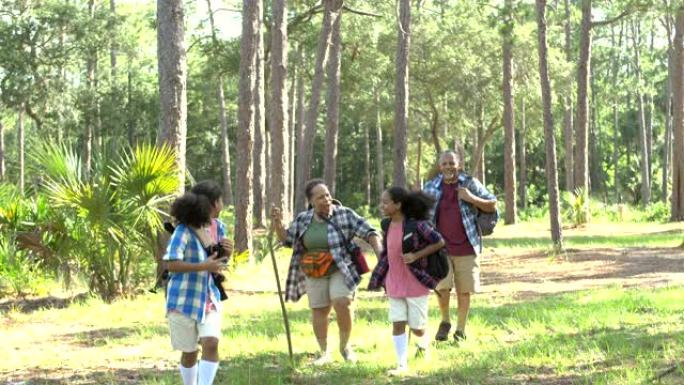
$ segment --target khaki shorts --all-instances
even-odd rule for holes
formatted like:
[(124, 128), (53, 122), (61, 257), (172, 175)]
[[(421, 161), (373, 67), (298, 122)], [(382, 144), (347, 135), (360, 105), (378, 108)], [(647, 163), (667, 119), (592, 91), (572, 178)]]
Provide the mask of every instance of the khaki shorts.
[(449, 273), (437, 286), (435, 290), (447, 290), (455, 287), (457, 293), (478, 293), (480, 290), (480, 273), (479, 258), (475, 255), (467, 256), (449, 256)]
[(211, 337), (220, 339), (221, 331), (221, 313), (217, 311), (213, 311), (206, 314), (204, 323), (200, 323), (189, 317), (179, 312), (172, 311), (167, 314), (167, 319), (169, 327), (171, 342), (173, 349), (188, 353), (197, 351), (200, 338)]
[(343, 274), (338, 270), (331, 275), (319, 278), (306, 277), (306, 289), (310, 309), (323, 308), (331, 305), (331, 300), (339, 298), (348, 298), (353, 301), (355, 291), (348, 288), (345, 283)]
[(429, 295), (424, 295), (426, 296), (402, 298), (389, 298), (389, 302), (390, 306), (389, 311), (389, 318), (390, 322), (407, 322), (410, 328), (414, 330), (423, 330), (427, 327), (428, 315), (428, 307)]

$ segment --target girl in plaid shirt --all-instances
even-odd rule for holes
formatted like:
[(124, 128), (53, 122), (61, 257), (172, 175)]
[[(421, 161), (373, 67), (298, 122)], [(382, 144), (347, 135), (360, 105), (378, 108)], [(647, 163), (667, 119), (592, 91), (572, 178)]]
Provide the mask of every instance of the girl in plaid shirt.
[[(171, 214), (179, 223), (169, 241), (166, 253), (163, 258), (167, 263), (170, 276), (167, 291), (166, 308), (171, 340), (173, 348), (181, 351), (180, 372), (184, 385), (212, 385), (218, 366), (218, 342), (221, 330), (220, 299), (219, 291), (210, 273), (217, 273), (226, 268), (228, 257), (217, 258), (217, 253), (208, 256), (204, 246), (213, 243), (206, 227), (210, 225), (212, 216), (217, 207), (203, 194), (187, 193), (172, 203)], [(198, 341), (202, 346), (202, 358), (197, 365)]]

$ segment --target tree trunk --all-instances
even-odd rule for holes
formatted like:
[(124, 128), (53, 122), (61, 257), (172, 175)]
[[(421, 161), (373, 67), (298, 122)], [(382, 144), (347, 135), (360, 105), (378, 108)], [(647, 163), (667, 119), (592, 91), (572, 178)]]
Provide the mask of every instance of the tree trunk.
[(546, 162), (547, 184), (549, 199), (549, 205), (551, 232), (552, 239), (554, 244), (557, 249), (563, 249), (563, 244), (560, 219), (559, 200), (555, 143), (555, 136), (553, 128), (553, 119), (551, 102), (552, 97), (548, 72), (547, 63), (546, 19), (545, 14), (546, 0), (536, 0), (538, 31), (539, 68), (543, 109), (544, 132), (546, 156)]
[(590, 71), (591, 57), (592, 34), (591, 27), (591, 12), (592, 0), (582, 0), (582, 16), (579, 59), (577, 70), (577, 112), (576, 143), (575, 170), (575, 188), (581, 188), (585, 197), (586, 204), (584, 208), (588, 215), (589, 174), (588, 161), (588, 131), (589, 103), (588, 92)]
[(297, 172), (298, 172), (295, 199), (295, 212), (299, 212), (303, 210), (305, 206), (305, 196), (304, 189), (306, 181), (310, 179), (313, 159), (313, 149), (315, 141), (316, 129), (316, 123), (318, 116), (318, 109), (320, 102), (320, 95), (325, 73), (324, 72), (328, 59), (328, 48), (331, 43), (332, 29), (335, 20), (338, 16), (343, 3), (342, 0), (325, 0), (325, 11), (318, 44), (318, 50), (312, 86), (311, 97), (307, 111), (304, 125), (302, 129), (303, 136), (298, 149)]
[(266, 139), (265, 114), (265, 71), (264, 48), (263, 25), (263, 8), (260, 9), (257, 37), (256, 81), (255, 118), (255, 129), (253, 167), (254, 183), (253, 188), (254, 202), (253, 213), (255, 221), (254, 228), (264, 228), (266, 216), (265, 198), (266, 170), (266, 148), (265, 143)]
[(272, 94), (270, 110), (271, 114), (270, 123), (271, 147), (271, 182), (268, 190), (272, 193), (269, 202), (282, 210), (284, 218), (288, 221), (291, 216), (287, 202), (287, 188), (289, 177), (289, 154), (288, 115), (287, 72), (288, 61), (287, 54), (288, 50), (287, 29), (287, 0), (274, 0), (272, 6), (273, 18), (271, 30), (271, 88)]
[[(619, 162), (619, 137), (620, 133), (619, 122), (619, 93), (615, 92), (613, 95), (613, 121), (614, 126), (613, 133), (613, 162), (614, 184), (616, 202), (621, 203), (620, 181)], [(624, 30), (624, 24), (621, 22), (620, 32), (616, 46), (614, 28), (611, 26), (611, 46), (617, 48), (611, 56), (612, 68), (612, 81), (613, 89), (617, 89), (617, 85), (619, 72), (620, 54), (622, 50), (622, 38)]]
[(480, 145), (483, 141), (485, 120), (485, 109), (483, 103), (479, 101), (479, 115), (475, 131), (474, 132), (471, 161), (472, 165), (472, 175), (484, 184), (485, 171), (484, 168), (484, 162), (481, 160), (484, 159), (483, 154), (477, 154), (480, 149)]
[[(115, 84), (115, 80), (117, 72), (117, 56), (116, 56), (118, 48), (118, 43), (116, 34), (116, 30), (114, 33), (114, 37), (111, 42), (110, 49), (110, 73), (111, 83), (113, 87)], [(116, 0), (110, 0), (110, 13), (112, 18), (116, 18)]]
[(661, 199), (663, 203), (667, 203), (668, 193), (668, 186), (671, 156), (672, 138), (673, 125), (672, 110), (672, 104), (673, 100), (672, 96), (673, 84), (672, 86), (673, 53), (673, 45), (670, 41), (668, 52), (668, 78), (667, 87), (666, 106), (665, 127), (663, 153), (662, 180), (662, 190)]
[(340, 10), (333, 24), (329, 59), (327, 71), (328, 80), (327, 95), (327, 110), (325, 151), (324, 162), (324, 178), (329, 189), (334, 197), (336, 193), (336, 172), (338, 143), (339, 121), (340, 85), (341, 49), (342, 49), (341, 36), (341, 25), (342, 11)]
[(421, 173), (422, 151), (422, 137), (419, 133), (418, 138), (417, 149), (416, 166), (415, 170), (416, 178), (414, 185), (414, 189), (416, 190), (420, 190), (422, 186), (421, 181)]
[(642, 78), (639, 45), (640, 28), (637, 21), (632, 26), (632, 33), (634, 53), (635, 63), (635, 69), (637, 84), (636, 94), (638, 110), (638, 130), (639, 166), (641, 173), (641, 204), (645, 207), (650, 202), (650, 182), (649, 168), (648, 149), (645, 118), (643, 94), (641, 87)]
[[(299, 162), (299, 159), (303, 154), (297, 150), (301, 148), (303, 137), (303, 129), (305, 118), (305, 106), (304, 102), (305, 98), (304, 80), (306, 72), (305, 71), (304, 58), (301, 45), (298, 48), (298, 59), (299, 75), (297, 78), (297, 87), (296, 91), (297, 95), (296, 110), (296, 115), (294, 131), (292, 158), (292, 174), (291, 191), (289, 199), (290, 205), (290, 211), (293, 215), (296, 214), (295, 202), (297, 189), (296, 181), (299, 176), (300, 171), (296, 171), (295, 162)], [(294, 155), (296, 152), (297, 156)]]
[(160, 106), (160, 124), (157, 145), (167, 145), (175, 151), (179, 185), (179, 192), (183, 192), (185, 185), (186, 158), (187, 108), (186, 80), (187, 74), (186, 52), (184, 38), (184, 17), (183, 2), (179, 0), (157, 0), (157, 23), (159, 84)]
[[(228, 127), (225, 104), (222, 75), (219, 73), (217, 77), (217, 95), (219, 110), (219, 115), (221, 139), (222, 165), (223, 197), (224, 204), (231, 206), (235, 205), (234, 204), (232, 189), (230, 155), (230, 150), (228, 132)], [(218, 40), (216, 34), (214, 15), (211, 4), (211, 0), (207, 0), (207, 4), (209, 16), (213, 45), (218, 48)]]
[(4, 131), (4, 127), (2, 121), (0, 121), (0, 181), (4, 181), (5, 179), (5, 152)]
[(409, 60), (410, 38), (410, 22), (411, 18), (410, 7), (410, 0), (400, 0), (400, 12), (398, 22), (396, 64), (396, 70), (397, 74), (396, 83), (394, 129), (393, 186), (407, 187), (406, 173), (407, 151), (408, 120), (409, 104)]
[[(94, 127), (94, 106), (93, 102), (94, 98), (95, 66), (97, 51), (89, 46), (86, 61), (86, 85), (88, 96), (86, 103), (84, 114), (84, 126), (83, 149), (83, 174), (86, 180), (90, 178), (90, 174), (92, 167), (92, 158)], [(95, 7), (94, 0), (88, 0), (88, 12), (90, 19), (94, 18)]]
[(515, 142), (514, 111), (512, 75), (512, 36), (513, 32), (512, 7), (512, 0), (506, 0), (506, 17), (503, 36), (503, 82), (502, 86), (503, 90), (504, 118), (504, 178), (505, 208), (505, 216), (504, 220), (505, 224), (515, 224), (517, 214), (516, 197)]
[(24, 107), (22, 103), (18, 115), (17, 126), (18, 164), (19, 173), (18, 178), (18, 185), (20, 193), (23, 197), (25, 190), (25, 139), (24, 116)]
[[(573, 104), (572, 93), (568, 92), (563, 98), (564, 115), (563, 124), (563, 135), (565, 155), (564, 159), (565, 173), (565, 187), (566, 191), (573, 191), (575, 186), (574, 181), (574, 174), (573, 123)], [(565, 39), (565, 47), (566, 59), (570, 64), (572, 61), (572, 38), (571, 21), (570, 0), (564, 0), (565, 10), (565, 21), (564, 25)]]
[(370, 141), (370, 125), (364, 123), (362, 124), (363, 128), (364, 146), (364, 185), (365, 199), (365, 203), (370, 209), (372, 206), (371, 198), (372, 182), (371, 170)]
[(255, 110), (257, 95), (257, 73), (258, 37), (260, 28), (262, 9), (262, 0), (243, 0), (242, 29), (240, 52), (239, 109), (237, 144), (236, 187), (235, 238), (235, 248), (239, 253), (251, 249), (252, 241), (252, 216), (253, 212), (252, 173), (253, 139), (256, 122)]
[(134, 115), (132, 110), (133, 92), (133, 76), (131, 66), (129, 62), (127, 73), (127, 99), (126, 103), (127, 119), (127, 129), (128, 143), (132, 148), (135, 144), (135, 134)]
[(384, 167), (383, 144), (381, 113), (381, 109), (377, 84), (374, 84), (374, 96), (376, 111), (375, 131), (376, 143), (376, 164), (377, 172), (376, 170), (377, 182), (377, 191), (376, 198), (378, 199), (385, 188)]
[(672, 184), (671, 207), (671, 216), (673, 221), (680, 221), (684, 220), (684, 81), (683, 77), (684, 71), (684, 52), (683, 48), (684, 36), (684, 7), (679, 7), (677, 12), (674, 43), (674, 51), (675, 57), (673, 74), (672, 78), (674, 103), (673, 104), (674, 125), (673, 130), (673, 167)]
[(523, 209), (527, 209), (527, 170), (526, 147), (526, 108), (525, 99), (521, 97), (521, 126), (519, 132), (519, 147), (520, 181), (519, 186), (520, 200), (520, 204)]

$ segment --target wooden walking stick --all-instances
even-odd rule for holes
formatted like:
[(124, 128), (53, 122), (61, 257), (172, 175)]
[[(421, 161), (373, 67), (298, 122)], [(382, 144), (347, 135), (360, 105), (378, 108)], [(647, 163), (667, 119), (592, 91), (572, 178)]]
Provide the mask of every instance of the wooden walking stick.
[(281, 308), (282, 313), (284, 321), (288, 345), (288, 349), (290, 362), (291, 367), (294, 367), (293, 349), (292, 347), (291, 334), (289, 325), (289, 321), (285, 304), (283, 297), (282, 292), (276, 260), (274, 251), (273, 240), (273, 228), (269, 232), (268, 238), (269, 248), (275, 276)]

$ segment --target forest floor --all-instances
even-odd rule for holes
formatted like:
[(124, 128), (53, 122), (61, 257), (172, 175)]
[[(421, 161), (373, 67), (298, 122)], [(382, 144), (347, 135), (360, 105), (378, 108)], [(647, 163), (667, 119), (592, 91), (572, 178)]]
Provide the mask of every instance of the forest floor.
[[(488, 337), (501, 332), (494, 324), (508, 322), (500, 313), (502, 307), (520, 310), (547, 304), (567, 301), (567, 295), (595, 290), (599, 293), (641, 292), (666, 287), (680, 287), (684, 282), (684, 224), (592, 224), (576, 229), (564, 229), (566, 249), (561, 255), (553, 252), (548, 241), (548, 230), (543, 223), (498, 227), (496, 235), (486, 240), (482, 262), (482, 293), (474, 297), (472, 329), (477, 341), (462, 349), (476, 355), (488, 352)], [(60, 296), (0, 301), (0, 385), (133, 384), (171, 384), (176, 382), (176, 354), (169, 350), (165, 323), (162, 315), (163, 298), (158, 293), (108, 304), (79, 294), (66, 297)], [(330, 378), (305, 371), (283, 372), (282, 332), (278, 330), (279, 309), (270, 261), (266, 259), (261, 263), (238, 271), (231, 281), (231, 292), (224, 318), (224, 337), (235, 342), (221, 346), (221, 357), (228, 357), (219, 374), (230, 379), (216, 383), (244, 384), (395, 383), (385, 377), (378, 379), (376, 372), (383, 373), (382, 362), (391, 364), (391, 350), (387, 350), (384, 358), (374, 358), (374, 346), (384, 344), (373, 333), (374, 325), (386, 325), (386, 304), (381, 293), (360, 291), (357, 297), (360, 340), (373, 341), (372, 347), (358, 349), (370, 361), (379, 360), (381, 368), (365, 367), (352, 372), (356, 380), (349, 382), (350, 375), (344, 367)], [(494, 362), (490, 369), (494, 377), (479, 377), (474, 368), (447, 369), (437, 367), (426, 371), (415, 383), (502, 383), (521, 384), (536, 383), (569, 384), (581, 382), (613, 383), (617, 377), (623, 382), (625, 374), (610, 374), (625, 363), (612, 363), (613, 369), (600, 369), (588, 377), (574, 372), (583, 365), (576, 361), (563, 370), (545, 365), (529, 368), (523, 376), (517, 368), (499, 369)], [(308, 311), (304, 300), (291, 306), (294, 334), (309, 337)], [(661, 357), (648, 376), (681, 370), (680, 365)], [(316, 350), (311, 340), (296, 349), (297, 360), (304, 366), (311, 360), (310, 352)], [(288, 257), (279, 253), (280, 278), (284, 281)], [(438, 321), (436, 301), (431, 299), (430, 326)], [(242, 338), (256, 345), (253, 353), (243, 353), (252, 345), (239, 345)], [(503, 336), (499, 343), (516, 344), (518, 340)], [(258, 352), (276, 342), (275, 353)], [(437, 353), (449, 357), (455, 353), (438, 349)], [(260, 346), (257, 336), (262, 334), (268, 339)], [(568, 310), (557, 304), (559, 314)], [(504, 327), (508, 333), (517, 326)], [(521, 330), (512, 334), (523, 335), (526, 331)], [(680, 373), (674, 383), (684, 378)], [(443, 380), (455, 376), (454, 382)]]

